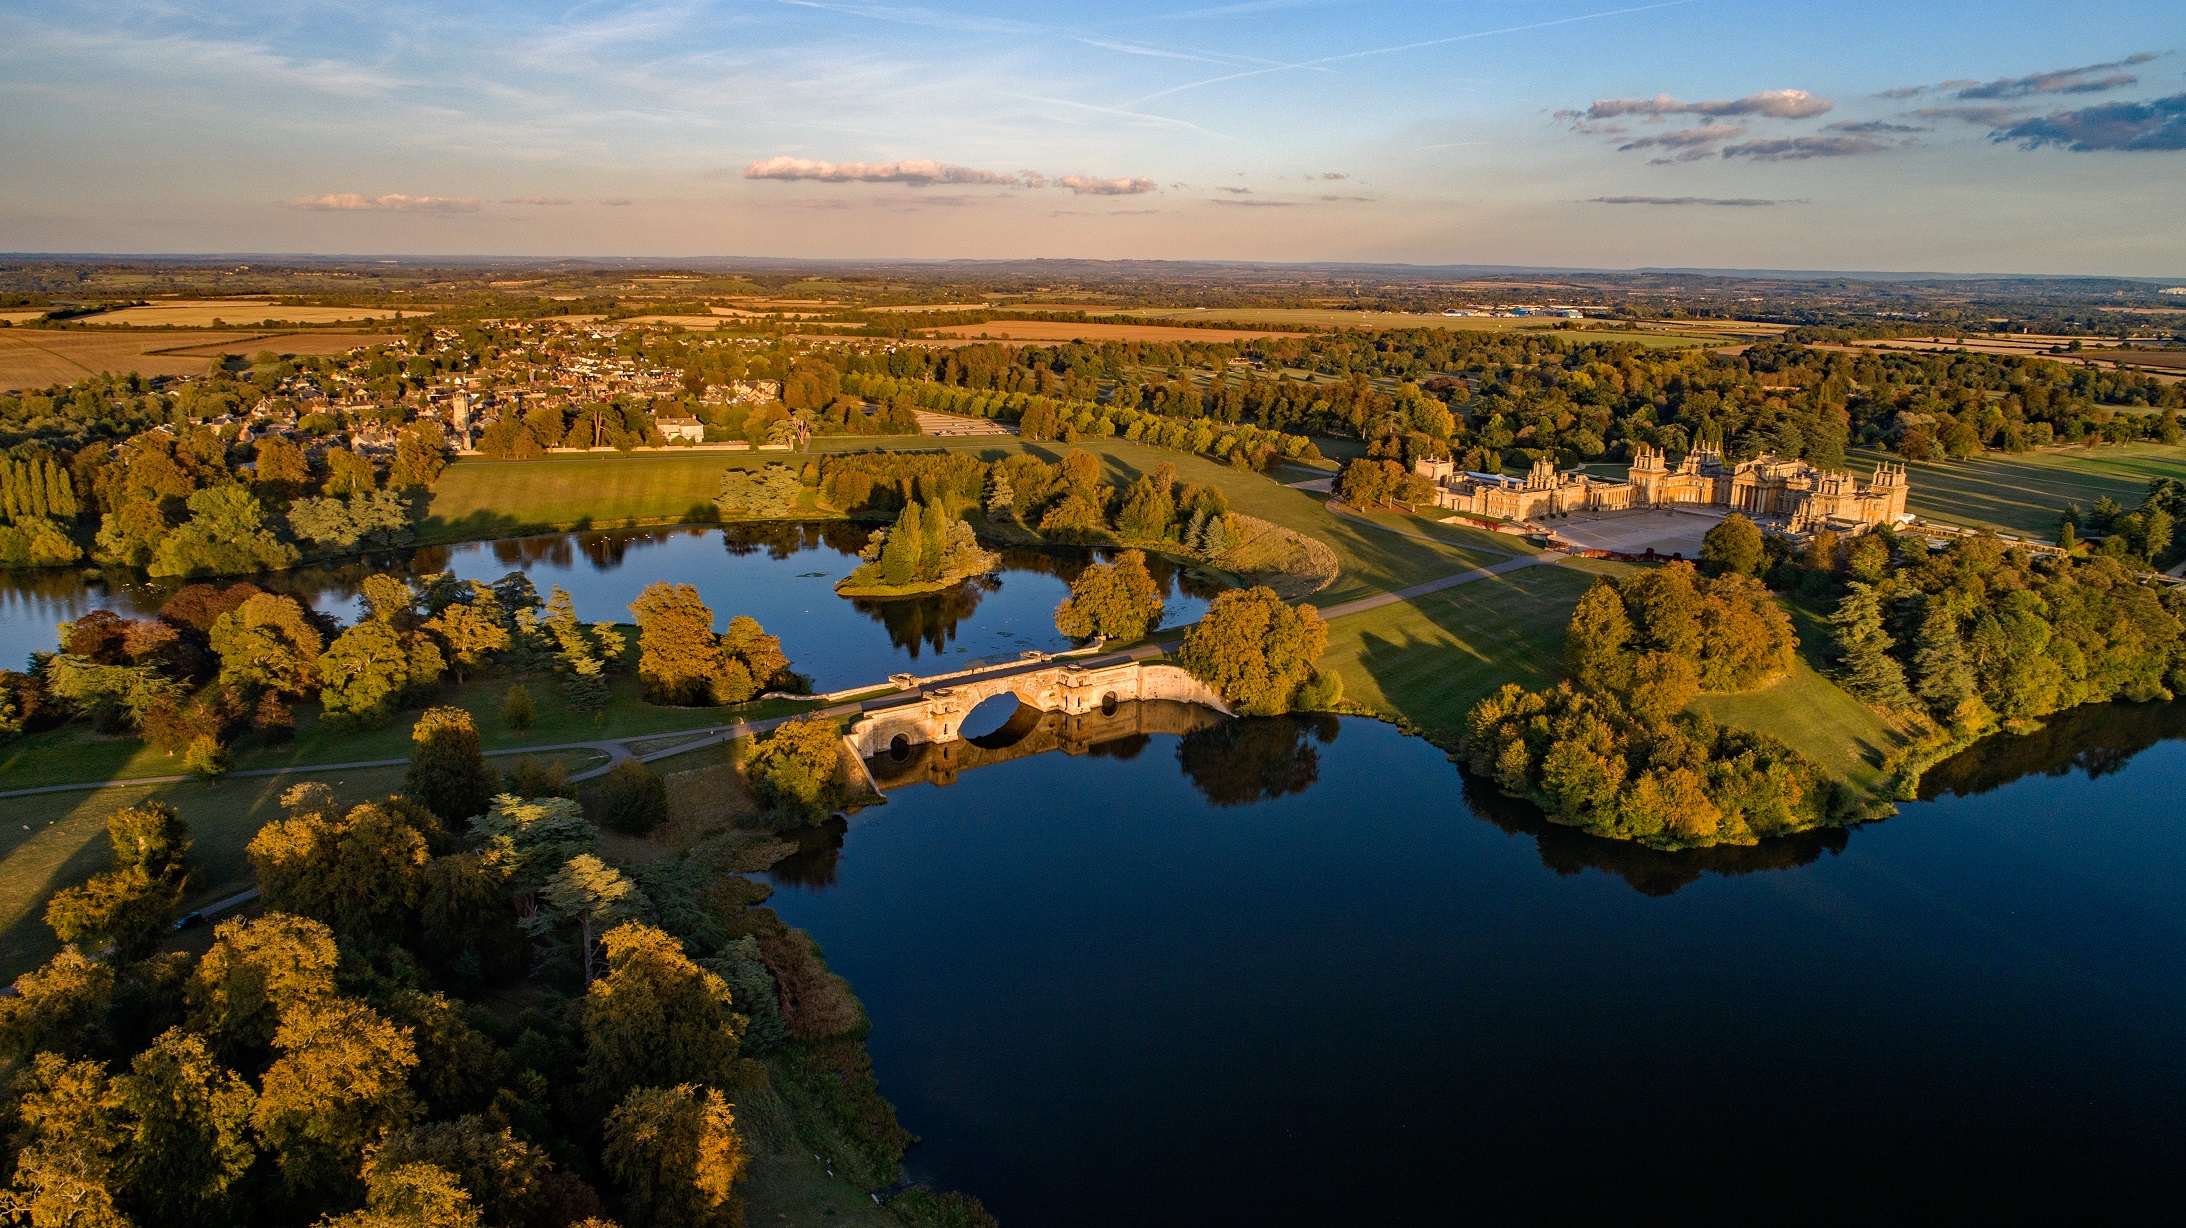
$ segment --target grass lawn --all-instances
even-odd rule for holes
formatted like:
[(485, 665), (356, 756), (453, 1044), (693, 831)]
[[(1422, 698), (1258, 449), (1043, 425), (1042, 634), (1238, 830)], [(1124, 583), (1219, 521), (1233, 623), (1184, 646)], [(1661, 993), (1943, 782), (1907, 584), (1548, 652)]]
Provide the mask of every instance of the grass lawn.
[[(462, 707), (472, 713), (487, 751), (536, 745), (616, 739), (782, 715), (805, 706), (795, 701), (763, 701), (734, 708), (668, 708), (645, 703), (639, 696), (637, 679), (628, 675), (612, 678), (613, 699), (596, 717), (571, 708), (553, 677), (522, 678), (534, 701), (534, 723), (528, 731), (509, 728), (500, 719), (500, 702), (514, 679), (500, 676), (444, 686), (435, 704)], [(180, 756), (170, 756), (135, 739), (100, 736), (78, 722), (0, 746), (0, 790), (180, 773)], [(345, 731), (320, 724), (315, 705), (298, 705), (298, 733), (291, 743), (257, 747), (247, 737), (236, 754), (235, 769), (265, 769), (407, 757), (417, 711), (405, 711), (383, 728)]]
[(1798, 661), (1791, 673), (1765, 689), (1741, 694), (1700, 696), (1689, 708), (1705, 712), (1720, 723), (1773, 736), (1819, 762), (1828, 770), (1874, 797), (1884, 797), (1881, 761), (1904, 740), (1870, 709), (1822, 675), (1824, 649), (1831, 643), (1830, 630), (1821, 617), (1799, 605), (1785, 602), (1799, 640)]
[[(1382, 712), (1401, 715), (1437, 734), (1460, 735), (1472, 704), (1509, 682), (1536, 689), (1559, 679), (1564, 631), (1574, 605), (1596, 579), (1592, 568), (1552, 565), (1523, 569), (1334, 620), (1320, 666), (1337, 670), (1344, 679), (1346, 698)], [(1623, 565), (1600, 564), (1605, 570)]]
[[(2130, 511), (2145, 495), (2148, 483), (2153, 477), (2186, 477), (2186, 447), (2151, 444), (2126, 444), (2007, 456), (1986, 456), (1948, 463), (1911, 463), (1906, 466), (1911, 485), (1910, 511), (1947, 523), (2054, 540), (2064, 505), (2075, 502), (2084, 510), (2105, 494)], [(1851, 457), (1859, 469), (1896, 456), (1862, 450)]]

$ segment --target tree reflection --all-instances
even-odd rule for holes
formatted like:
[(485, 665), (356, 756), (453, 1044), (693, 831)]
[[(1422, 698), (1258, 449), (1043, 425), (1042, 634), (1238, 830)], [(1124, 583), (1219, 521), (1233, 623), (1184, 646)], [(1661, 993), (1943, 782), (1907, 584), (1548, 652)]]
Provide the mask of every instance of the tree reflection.
[(1549, 821), (1536, 805), (1504, 795), (1491, 783), (1461, 771), (1464, 803), (1474, 815), (1511, 834), (1533, 836), (1543, 866), (1561, 876), (1573, 876), (1590, 869), (1614, 874), (1643, 895), (1665, 897), (1711, 873), (1726, 876), (1790, 869), (1812, 863), (1825, 852), (1835, 855), (1848, 847), (1849, 832), (1841, 828), (1824, 828), (1766, 840), (1755, 846), (1721, 846), (1673, 852), (1600, 837)]
[(819, 823), (787, 830), (778, 834), (777, 839), (796, 844), (797, 850), (774, 863), (767, 872), (771, 881), (778, 885), (819, 891), (836, 883), (840, 854), (848, 824), (841, 816), (831, 816)]
[(956, 636), (958, 625), (971, 618), (982, 600), (1002, 588), (1003, 578), (995, 575), (974, 576), (937, 593), (886, 600), (851, 598), (852, 607), (884, 626), (893, 645), (904, 650), (915, 661), (926, 646), (940, 654)]
[(2141, 752), (2164, 740), (2186, 737), (2186, 703), (2090, 705), (2049, 717), (2043, 727), (2029, 734), (1998, 733), (1924, 772), (1920, 792), (1921, 800), (1982, 794), (2030, 775), (2065, 776), (2078, 769), (2092, 779), (2118, 771)]
[(1213, 805), (1226, 807), (1250, 804), (1303, 792), (1318, 780), (1319, 764), (1318, 745), (1334, 741), (1341, 727), (1334, 715), (1320, 714), (1228, 720), (1182, 737), (1176, 750), (1179, 765), (1194, 785)]

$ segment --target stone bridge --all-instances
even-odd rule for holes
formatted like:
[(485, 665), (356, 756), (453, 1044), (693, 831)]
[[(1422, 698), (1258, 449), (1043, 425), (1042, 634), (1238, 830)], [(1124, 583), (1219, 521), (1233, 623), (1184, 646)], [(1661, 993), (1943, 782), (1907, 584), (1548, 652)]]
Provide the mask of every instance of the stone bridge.
[(1013, 693), (1023, 706), (1042, 712), (1112, 714), (1118, 704), (1143, 700), (1164, 700), (1197, 704), (1227, 715), (1231, 710), (1218, 694), (1180, 667), (1125, 661), (1109, 664), (1071, 662), (990, 675), (926, 691), (914, 700), (869, 712), (852, 725), (846, 736), (852, 750), (864, 759), (922, 743), (945, 743), (960, 740), (963, 721), (983, 700)]
[(962, 772), (1053, 752), (1123, 758), (1133, 758), (1153, 735), (1184, 736), (1209, 728), (1227, 719), (1212, 709), (1195, 704), (1162, 701), (1120, 703), (1109, 713), (1098, 708), (1083, 714), (1044, 712), (1021, 705), (1006, 723), (992, 733), (976, 738), (890, 747), (864, 763), (876, 789), (888, 792), (910, 784), (951, 785)]

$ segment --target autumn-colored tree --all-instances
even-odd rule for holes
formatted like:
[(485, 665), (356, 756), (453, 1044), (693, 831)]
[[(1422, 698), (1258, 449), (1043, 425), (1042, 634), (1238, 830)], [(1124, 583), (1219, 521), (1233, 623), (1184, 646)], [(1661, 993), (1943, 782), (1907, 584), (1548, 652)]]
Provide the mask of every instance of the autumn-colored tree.
[(483, 1221), (496, 1226), (571, 1225), (600, 1212), (596, 1194), (580, 1179), (559, 1172), (540, 1148), (475, 1114), (456, 1119), (428, 1122), (392, 1135), (369, 1153), (363, 1169), (368, 1190), (386, 1173), (411, 1165), (429, 1165), (451, 1175), (474, 1202)]
[(640, 648), (639, 674), (651, 702), (670, 704), (699, 704), (707, 701), (713, 677), (723, 668), (723, 652), (712, 630), (713, 614), (692, 585), (657, 582), (648, 586), (630, 606), (638, 624)]
[(1327, 643), (1327, 624), (1310, 605), (1289, 606), (1270, 588), (1226, 591), (1214, 600), (1201, 620), (1186, 635), (1177, 657), (1185, 669), (1220, 693), (1239, 715), (1274, 715), (1290, 710), (1296, 694), (1312, 675), (1314, 663)]
[(281, 1019), (292, 1010), (304, 1015), (333, 997), (337, 955), (333, 933), (321, 922), (281, 913), (271, 913), (259, 918), (240, 918), (224, 922), (216, 929), (213, 946), (199, 962), (186, 991), (192, 1031), (209, 1037), (225, 1055), (249, 1055), (272, 1044)]
[(93, 1061), (70, 1062), (55, 1053), (38, 1053), (14, 1082), (17, 1152), (11, 1186), (0, 1194), (0, 1214), (33, 1228), (130, 1228), (130, 1221), (117, 1205), (125, 1128), (103, 1066)]
[(434, 641), (413, 631), (405, 635), (383, 620), (366, 619), (341, 634), (318, 661), (325, 712), (358, 721), (375, 722), (390, 718), (406, 697), (430, 689), (446, 665)]
[(396, 453), (389, 470), (388, 483), (391, 489), (423, 488), (432, 486), (446, 466), (445, 440), (438, 426), (420, 423), (407, 428), (398, 436)]
[(745, 665), (755, 684), (764, 689), (782, 688), (794, 682), (789, 658), (782, 649), (780, 638), (766, 633), (762, 625), (753, 617), (739, 615), (731, 618), (728, 629), (721, 639), (723, 649)]
[(1141, 639), (1157, 624), (1165, 606), (1146, 566), (1143, 552), (1128, 549), (1119, 554), (1113, 564), (1090, 564), (1071, 585), (1070, 594), (1057, 608), (1054, 621), (1061, 634), (1083, 639), (1098, 635), (1117, 640)]
[(332, 996), (305, 1009), (284, 1010), (272, 1044), (282, 1055), (266, 1070), (252, 1121), (274, 1159), (290, 1194), (326, 1199), (353, 1197), (359, 1183), (358, 1162), (367, 1145), (412, 1123), (420, 1111), (408, 1080), (417, 1060), (409, 1032), (364, 1005)]
[(365, 1208), (320, 1221), (319, 1228), (481, 1228), (481, 1211), (456, 1175), (432, 1164), (415, 1163), (399, 1165), (368, 1164), (365, 1173)]
[(743, 1222), (742, 1200), (737, 1191), (748, 1161), (729, 1101), (716, 1090), (683, 1084), (670, 1087), (638, 1087), (629, 1092), (607, 1120), (602, 1163), (622, 1188), (640, 1223), (656, 1228), (730, 1228)]
[(728, 1082), (739, 1054), (741, 1027), (724, 980), (691, 961), (675, 938), (655, 928), (625, 920), (599, 938), (607, 970), (586, 992), (582, 1018), (585, 1040), (584, 1083), (597, 1102), (613, 1104), (631, 1088), (691, 1083), (718, 1086)]
[(74, 947), (66, 947), (42, 966), (24, 974), (13, 983), (14, 994), (0, 997), (0, 1059), (21, 1062), (40, 1052), (79, 1056), (100, 1050), (107, 1041), (106, 1022), (114, 991), (115, 975), (112, 965), (87, 958)]
[(406, 795), (424, 804), (447, 825), (459, 827), (488, 808), (495, 793), (496, 777), (486, 766), (476, 726), (468, 710), (442, 706), (425, 712), (413, 727), (411, 758), (403, 789)]
[(456, 601), (425, 622), (424, 629), (431, 631), (448, 647), (448, 657), (455, 662), (455, 680), (460, 683), (465, 672), (477, 669), (509, 646), (509, 629), (503, 626), (496, 610), (468, 601)]
[(788, 720), (757, 742), (745, 772), (758, 799), (767, 806), (790, 815), (815, 818), (827, 813), (839, 795), (838, 772), (841, 738), (835, 723), (825, 718), (813, 716)]
[(209, 644), (221, 663), (219, 680), (224, 684), (266, 689), (294, 696), (307, 695), (318, 683), (317, 661), (322, 652), (322, 638), (299, 603), (292, 598), (254, 591), (233, 608), (215, 617), (209, 627)]
[(345, 815), (301, 814), (265, 825), (248, 845), (247, 852), (269, 909), (322, 921), (345, 940), (371, 945), (407, 942), (415, 931), (416, 909), (422, 897), (429, 853), (424, 835), (386, 808), (368, 804), (354, 807)]
[(111, 944), (126, 957), (138, 958), (156, 948), (164, 938), (184, 887), (184, 861), (190, 848), (186, 826), (172, 806), (156, 801), (121, 810), (108, 817), (111, 869), (94, 876), (81, 887), (61, 890), (49, 902), (45, 918), (63, 941), (93, 947)]

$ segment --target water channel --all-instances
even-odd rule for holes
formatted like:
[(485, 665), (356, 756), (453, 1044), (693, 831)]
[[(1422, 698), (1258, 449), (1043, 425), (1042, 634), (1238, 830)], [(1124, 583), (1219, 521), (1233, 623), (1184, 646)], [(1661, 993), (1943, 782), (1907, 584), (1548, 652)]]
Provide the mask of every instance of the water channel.
[(2075, 712), (2036, 737), (1992, 739), (1932, 773), (1929, 796), (1881, 823), (1743, 850), (1666, 855), (1578, 835), (1466, 779), (1432, 747), (1373, 721), (1327, 718), (1231, 722), (1123, 709), (1097, 728), (1021, 717), (944, 757), (924, 748), (873, 765), (892, 795), (778, 869), (774, 908), (814, 934), (869, 1007), (880, 1084), (922, 1141), (906, 1161), (915, 1179), (977, 1193), (1006, 1224), (1384, 1224), (1658, 1218), (1688, 1212), (1816, 1220), (1884, 1209), (1931, 1219), (2053, 1205), (2086, 1211), (2177, 1203), (2186, 1114), (2186, 703)]
[[(883, 679), (893, 672), (940, 673), (980, 661), (1005, 662), (1030, 649), (1053, 651), (1072, 646), (1053, 626), (1053, 612), (1086, 562), (1112, 550), (1004, 548), (1002, 570), (936, 595), (883, 602), (838, 597), (832, 586), (857, 566), (868, 529), (845, 523), (706, 527), (566, 533), (428, 548), (251, 578), (262, 587), (291, 594), (345, 621), (355, 620), (362, 578), (375, 572), (415, 577), (443, 571), (489, 583), (512, 571), (525, 571), (543, 597), (556, 584), (570, 592), (581, 619), (628, 622), (628, 605), (647, 584), (663, 580), (696, 585), (724, 628), (730, 616), (748, 613), (781, 638), (792, 661), (822, 691)], [(148, 618), (177, 586), (123, 574), (56, 570), (0, 572), (0, 668), (20, 668), (30, 653), (55, 647), (55, 626), (97, 607)], [(1195, 622), (1216, 587), (1160, 557), (1147, 560), (1167, 604), (1165, 626)]]

